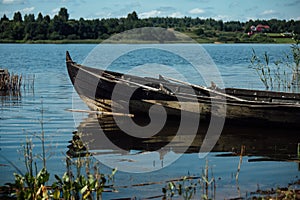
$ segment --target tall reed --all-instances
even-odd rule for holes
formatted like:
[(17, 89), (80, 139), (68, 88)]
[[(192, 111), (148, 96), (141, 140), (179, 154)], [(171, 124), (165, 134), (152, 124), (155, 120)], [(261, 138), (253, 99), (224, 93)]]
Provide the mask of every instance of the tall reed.
[(252, 52), (252, 57), (250, 61), (251, 62), (250, 67), (255, 69), (261, 81), (264, 85), (266, 90), (276, 90), (280, 91), (280, 90), (296, 92), (300, 92), (300, 50), (299, 41), (295, 41), (297, 43), (290, 46), (292, 57), (287, 53), (284, 57), (280, 58), (272, 63), (270, 61), (270, 55), (265, 51), (261, 59), (253, 48)]

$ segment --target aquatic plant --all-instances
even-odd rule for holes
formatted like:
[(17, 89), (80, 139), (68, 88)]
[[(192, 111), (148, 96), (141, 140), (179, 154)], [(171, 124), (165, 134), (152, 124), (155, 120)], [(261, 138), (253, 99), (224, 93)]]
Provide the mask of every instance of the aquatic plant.
[(200, 191), (202, 190), (201, 197), (201, 199), (205, 200), (208, 199), (215, 199), (216, 193), (216, 185), (215, 180), (212, 169), (211, 172), (211, 176), (209, 176), (209, 167), (207, 159), (206, 162), (205, 167), (202, 171), (202, 175), (200, 177), (194, 178), (195, 177), (186, 176), (182, 179), (175, 181), (169, 181), (166, 185), (162, 190), (164, 197), (163, 199), (171, 199), (177, 195), (177, 196), (181, 196), (184, 200), (189, 200), (194, 198), (198, 189), (200, 195)]
[[(216, 189), (216, 187), (215, 178), (213, 174), (213, 170), (211, 168), (211, 177), (209, 180), (209, 167), (208, 160), (206, 160), (205, 168), (202, 173), (202, 179), (200, 179), (200, 184), (201, 182), (203, 190), (202, 193), (202, 198), (205, 199), (215, 199)], [(209, 186), (211, 186), (211, 188), (209, 191)]]
[(270, 200), (274, 199), (279, 200), (295, 200), (300, 199), (300, 192), (299, 188), (300, 184), (300, 179), (298, 179), (298, 180), (291, 183), (289, 183), (287, 187), (281, 187), (273, 188), (266, 190), (262, 190), (258, 188), (257, 191), (253, 192), (250, 192), (250, 198), (253, 199), (263, 199)]
[(12, 73), (11, 75), (10, 72), (6, 69), (0, 69), (0, 91), (16, 91), (20, 90), (22, 83), (22, 75), (14, 74)]
[[(26, 172), (24, 176), (21, 171), (17, 166), (13, 165), (20, 173), (14, 173), (15, 178), (15, 182), (12, 184), (8, 183), (8, 185), (15, 190), (15, 194), (18, 199), (48, 199), (48, 188), (44, 185), (48, 182), (50, 175), (46, 168), (46, 162), (45, 141), (44, 124), (43, 113), (44, 115), (43, 101), (41, 101), (42, 105), (41, 111), (41, 119), (39, 120), (41, 127), (41, 134), (33, 134), (34, 137), (40, 139), (42, 148), (42, 154), (41, 156), (33, 154), (33, 144), (32, 139), (27, 138), (22, 150), (24, 159), (24, 163), (26, 168)], [(43, 162), (43, 167), (38, 173), (38, 168), (35, 158), (41, 158)]]
[(15, 182), (13, 183), (9, 183), (5, 184), (7, 185), (15, 191), (14, 195), (19, 199), (47, 199), (48, 197), (48, 190), (46, 186), (45, 187), (46, 182), (48, 182), (50, 175), (44, 166), (38, 173), (37, 169), (37, 165), (35, 161), (34, 160), (35, 158), (33, 152), (33, 147), (32, 140), (26, 140), (26, 144), (23, 147), (24, 159), (25, 163), (26, 171), (25, 175), (16, 173), (14, 173), (15, 178)]
[(268, 53), (264, 51), (263, 58), (260, 58), (256, 53), (254, 49), (252, 51), (252, 57), (250, 61), (251, 63), (250, 67), (256, 70), (257, 74), (267, 90), (272, 89), (270, 90), (275, 90), (300, 91), (300, 49), (299, 42), (297, 39), (296, 44), (291, 45), (291, 50), (292, 58), (287, 53), (284, 57), (277, 60), (272, 64), (270, 64), (270, 57)]
[(15, 179), (15, 183), (7, 183), (6, 185), (10, 187), (10, 191), (15, 191), (10, 195), (16, 196), (17, 199), (31, 199), (35, 200), (44, 199), (72, 199), (76, 200), (83, 199), (95, 199), (102, 200), (101, 196), (105, 188), (113, 188), (112, 185), (108, 186), (107, 184), (111, 181), (113, 184), (113, 178), (117, 170), (113, 169), (111, 173), (107, 175), (100, 173), (99, 162), (93, 163), (92, 158), (88, 156), (84, 157), (80, 157), (75, 160), (68, 156), (66, 156), (66, 164), (67, 168), (62, 177), (55, 175), (54, 176), (56, 180), (51, 186), (45, 186), (49, 180), (50, 174), (44, 166), (38, 173), (38, 168), (35, 159), (37, 158), (33, 152), (33, 141), (28, 139), (23, 147), (24, 163), (25, 163), (26, 171), (25, 175), (18, 169), (19, 173), (14, 173)]
[[(55, 175), (56, 181), (52, 185), (52, 189), (54, 190), (52, 195), (53, 199), (59, 199), (62, 197), (65, 199), (95, 199), (99, 200), (102, 199), (102, 194), (105, 188), (110, 187), (106, 185), (110, 182), (108, 181), (113, 181), (113, 178), (117, 170), (113, 169), (111, 174), (107, 175), (100, 173), (99, 165), (98, 161), (91, 166), (92, 160), (89, 156), (78, 158), (74, 161), (68, 156), (66, 158), (67, 170), (61, 178), (57, 175)], [(74, 175), (72, 166), (76, 168)], [(84, 166), (85, 173), (86, 174), (82, 173)]]
[[(101, 199), (101, 196), (104, 191), (104, 188), (113, 188), (107, 185), (111, 180), (113, 183), (113, 178), (117, 170), (113, 169), (111, 173), (107, 175), (100, 173), (99, 162), (93, 163), (89, 153), (87, 152), (84, 157), (79, 157), (75, 160), (68, 156), (66, 156), (66, 171), (61, 178), (59, 175), (54, 175), (56, 181), (49, 186), (48, 182), (50, 177), (50, 173), (47, 170), (46, 164), (47, 158), (45, 146), (45, 142), (44, 121), (43, 117), (44, 113), (43, 100), (42, 103), (40, 124), (41, 126), (41, 131), (39, 134), (33, 133), (32, 136), (39, 139), (42, 147), (42, 155), (33, 153), (33, 144), (32, 139), (26, 139), (26, 142), (23, 146), (22, 150), (26, 172), (24, 175), (19, 167), (4, 157), (19, 173), (14, 173), (15, 180), (14, 183), (7, 183), (6, 186), (8, 186), (10, 191), (9, 195), (15, 196), (18, 199), (34, 200), (47, 199), (70, 199), (75, 200), (84, 199)], [(38, 171), (37, 160), (35, 159), (41, 159), (43, 164), (42, 169)], [(75, 175), (73, 174), (75, 166)]]
[(164, 199), (168, 198), (172, 199), (172, 197), (173, 197), (178, 194), (178, 195), (183, 197), (184, 200), (190, 200), (196, 193), (196, 189), (198, 185), (199, 182), (198, 181), (194, 182), (193, 180), (186, 176), (179, 182), (171, 181), (166, 184), (166, 187), (163, 188), (162, 191), (164, 195)]

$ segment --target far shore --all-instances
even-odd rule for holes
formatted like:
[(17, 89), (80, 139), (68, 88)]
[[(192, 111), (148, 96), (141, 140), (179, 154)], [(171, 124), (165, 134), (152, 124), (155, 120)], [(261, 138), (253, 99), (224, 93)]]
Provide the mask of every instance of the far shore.
[[(112, 43), (116, 44), (120, 43), (129, 44), (156, 44), (161, 43), (163, 42), (155, 41), (137, 41), (139, 40), (122, 41), (110, 42), (106, 40), (98, 39), (83, 39), (73, 40), (64, 39), (60, 40), (25, 40), (27, 41), (21, 40), (0, 40), (0, 44), (8, 43), (13, 44), (91, 44), (108, 43)], [(203, 44), (294, 44), (295, 42), (292, 38), (289, 39), (272, 42), (235, 42), (233, 41), (223, 42), (206, 39), (193, 38), (196, 43)], [(162, 43), (164, 43), (168, 44), (181, 43), (185, 43), (187, 42), (177, 41), (166, 41)]]

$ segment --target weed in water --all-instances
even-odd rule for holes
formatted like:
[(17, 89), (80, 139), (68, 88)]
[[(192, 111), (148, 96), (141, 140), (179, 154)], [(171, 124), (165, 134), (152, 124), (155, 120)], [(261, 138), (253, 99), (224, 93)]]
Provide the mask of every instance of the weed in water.
[(296, 92), (300, 91), (300, 50), (299, 41), (295, 41), (297, 42), (291, 46), (291, 50), (292, 58), (287, 54), (282, 58), (275, 61), (274, 64), (270, 64), (270, 57), (267, 52), (265, 52), (262, 59), (257, 55), (254, 49), (253, 49), (250, 67), (256, 70), (257, 74), (267, 90), (279, 90), (292, 91)]
[[(206, 161), (205, 168), (203, 169), (201, 177), (197, 177), (196, 179), (188, 176), (185, 177), (179, 181), (171, 181), (167, 182), (166, 187), (162, 188), (162, 190), (164, 197), (163, 199), (171, 199), (176, 196), (180, 196), (181, 197), (185, 200), (195, 199), (197, 194), (197, 190), (199, 191), (199, 195), (201, 195), (200, 199), (206, 200), (207, 199), (215, 199), (216, 191), (216, 185), (215, 180), (212, 169), (211, 171), (211, 175), (209, 177), (209, 168), (208, 161)], [(201, 189), (202, 193), (200, 194)]]

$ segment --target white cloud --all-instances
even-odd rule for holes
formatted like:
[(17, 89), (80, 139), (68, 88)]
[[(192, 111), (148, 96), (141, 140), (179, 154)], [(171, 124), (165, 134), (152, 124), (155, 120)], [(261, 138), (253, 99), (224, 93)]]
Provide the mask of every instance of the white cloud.
[(266, 10), (258, 14), (258, 17), (266, 19), (271, 18), (281, 18), (283, 17), (282, 14), (277, 11), (273, 10)]
[(20, 12), (25, 13), (30, 13), (36, 8), (34, 7), (27, 7), (29, 8), (25, 8), (21, 10), (20, 11)]
[(202, 14), (206, 12), (202, 9), (198, 8), (195, 8), (189, 11), (190, 14)]
[(273, 15), (279, 13), (277, 11), (273, 10), (266, 10), (264, 11), (259, 15), (265, 16), (268, 15)]
[(152, 10), (152, 11), (140, 13), (139, 16), (140, 18), (144, 18), (155, 17), (159, 16), (162, 12), (158, 10)]
[(212, 17), (212, 18), (216, 20), (229, 21), (233, 18), (232, 17), (227, 15), (219, 15)]
[(52, 13), (56, 13), (55, 14), (59, 12), (60, 10), (59, 6), (58, 8), (53, 9), (52, 12)]
[(24, 3), (24, 0), (2, 0), (2, 2), (1, 0), (2, 4), (19, 4)]
[(170, 13), (172, 14), (168, 15), (169, 17), (178, 18), (184, 17), (184, 15), (180, 12), (173, 12), (175, 13)]
[[(31, 11), (34, 11), (35, 7), (26, 7), (28, 8), (24, 8), (19, 10), (15, 10), (13, 13), (19, 12), (23, 15), (28, 14), (35, 14)], [(6, 12), (6, 14), (9, 14), (9, 12)]]
[[(95, 13), (96, 18), (108, 18), (113, 17), (113, 16), (111, 12), (100, 11)], [(90, 18), (93, 19), (93, 17)]]
[(12, 13), (12, 11), (4, 10), (6, 11), (0, 11), (0, 16), (1, 18), (4, 14), (8, 17), (11, 17), (9, 15), (13, 14)]
[[(215, 20), (222, 20), (224, 22), (232, 21), (233, 20), (237, 20), (233, 17), (228, 15), (211, 15), (209, 18), (211, 18)], [(198, 16), (199, 18), (206, 19), (209, 17), (206, 16)]]

